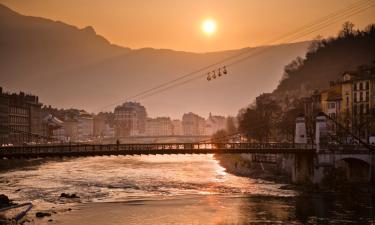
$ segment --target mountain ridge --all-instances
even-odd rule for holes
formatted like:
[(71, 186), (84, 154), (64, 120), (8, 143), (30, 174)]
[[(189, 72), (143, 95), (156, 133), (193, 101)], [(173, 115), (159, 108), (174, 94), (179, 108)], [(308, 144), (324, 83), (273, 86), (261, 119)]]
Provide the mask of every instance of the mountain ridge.
[[(184, 74), (242, 52), (257, 51), (268, 46), (256, 47), (250, 47), (234, 50), (201, 53), (149, 48), (132, 49), (112, 44), (102, 36), (98, 35), (92, 27), (80, 28), (57, 21), (38, 17), (24, 16), (13, 11), (7, 11), (5, 6), (0, 7), (0, 30), (3, 34), (0, 38), (0, 65), (4, 75), (0, 76), (0, 83), (6, 90), (24, 90), (39, 95), (43, 103), (65, 108), (74, 107), (94, 111), (99, 107), (135, 94), (164, 82), (175, 79)], [(281, 77), (283, 66), (297, 56), (304, 54), (309, 42), (301, 42), (278, 45), (254, 59), (248, 62), (228, 68), (230, 73), (237, 76), (231, 79), (221, 78), (209, 83), (205, 79), (202, 72), (202, 79), (188, 84), (180, 88), (159, 94), (158, 99), (154, 98), (145, 99), (141, 101), (153, 115), (170, 115), (176, 117), (187, 111), (192, 111), (202, 114), (207, 114), (211, 111), (223, 114), (236, 114), (236, 111), (262, 91), (273, 91)], [(186, 91), (190, 92), (190, 96), (183, 96)]]

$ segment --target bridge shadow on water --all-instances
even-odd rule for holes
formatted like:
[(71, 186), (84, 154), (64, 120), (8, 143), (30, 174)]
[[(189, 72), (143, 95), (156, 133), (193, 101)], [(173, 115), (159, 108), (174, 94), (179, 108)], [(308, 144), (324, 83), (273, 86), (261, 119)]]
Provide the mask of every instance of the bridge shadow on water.
[[(311, 194), (294, 197), (250, 197), (242, 204), (241, 209), (242, 222), (237, 225), (254, 224), (317, 224), (322, 225), (368, 224), (375, 224), (375, 195), (365, 194), (355, 194), (348, 193), (346, 194)], [(219, 225), (228, 225), (232, 223), (222, 223)]]
[(296, 198), (295, 205), (295, 218), (302, 222), (315, 222), (319, 224), (373, 224), (375, 221), (375, 196), (367, 194), (358, 194), (346, 193), (344, 194), (314, 194), (310, 196), (300, 196)]

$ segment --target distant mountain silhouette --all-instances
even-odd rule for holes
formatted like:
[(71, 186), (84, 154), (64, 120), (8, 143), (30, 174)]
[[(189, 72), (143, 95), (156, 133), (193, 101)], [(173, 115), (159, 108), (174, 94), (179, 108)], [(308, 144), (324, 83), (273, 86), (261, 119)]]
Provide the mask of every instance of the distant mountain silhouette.
[[(146, 48), (134, 50), (114, 45), (96, 33), (92, 27), (87, 27), (82, 29), (57, 21), (41, 18), (21, 15), (0, 4), (0, 86), (11, 91), (23, 90), (38, 95), (43, 103), (66, 108), (72, 107), (85, 109), (90, 112), (98, 111), (100, 107), (128, 97), (166, 81), (177, 78), (182, 75), (243, 51), (259, 51), (262, 47), (207, 53), (193, 53), (161, 49)], [(285, 44), (272, 47), (266, 52), (258, 56), (229, 67), (227, 76), (208, 82), (202, 72), (202, 78), (140, 101), (147, 109), (150, 116), (163, 115), (179, 118), (184, 112), (193, 111), (206, 117), (210, 111), (216, 114), (237, 114), (238, 109), (253, 101), (254, 97), (263, 92), (270, 92), (276, 87), (281, 78), (284, 65), (289, 62), (297, 56), (304, 55), (309, 42)], [(104, 110), (113, 110), (112, 106)]]

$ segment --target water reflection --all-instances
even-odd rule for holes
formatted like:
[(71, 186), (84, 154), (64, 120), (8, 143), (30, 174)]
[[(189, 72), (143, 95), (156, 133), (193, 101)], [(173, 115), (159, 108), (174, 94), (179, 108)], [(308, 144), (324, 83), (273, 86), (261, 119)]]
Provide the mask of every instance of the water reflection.
[(362, 200), (357, 202), (368, 210), (361, 208), (351, 209), (346, 206), (342, 198), (329, 196), (279, 197), (254, 196), (230, 197), (218, 195), (210, 195), (208, 196), (188, 196), (169, 199), (146, 201), (136, 201), (116, 203), (96, 203), (80, 206), (71, 213), (63, 215), (58, 215), (55, 219), (56, 224), (68, 225), (81, 224), (79, 225), (100, 224), (106, 225), (113, 224), (125, 224), (129, 225), (148, 224), (160, 225), (167, 224), (235, 225), (256, 224), (370, 224), (374, 224), (373, 202), (369, 203), (367, 198)]
[[(194, 155), (184, 156), (101, 157), (82, 158), (65, 160), (60, 162), (50, 162), (32, 169), (16, 170), (0, 174), (0, 183), (2, 192), (19, 201), (32, 201), (40, 209), (47, 209), (53, 207), (73, 207), (59, 198), (60, 192), (76, 193), (81, 197), (78, 202), (73, 202), (75, 208), (73, 212), (54, 215), (54, 224), (130, 224), (207, 224), (212, 225), (231, 224), (374, 224), (374, 196), (368, 195), (339, 195), (335, 194), (327, 195), (300, 195), (294, 191), (280, 190), (282, 184), (278, 184), (231, 175), (225, 171), (212, 156)], [(49, 223), (42, 220), (36, 224)]]

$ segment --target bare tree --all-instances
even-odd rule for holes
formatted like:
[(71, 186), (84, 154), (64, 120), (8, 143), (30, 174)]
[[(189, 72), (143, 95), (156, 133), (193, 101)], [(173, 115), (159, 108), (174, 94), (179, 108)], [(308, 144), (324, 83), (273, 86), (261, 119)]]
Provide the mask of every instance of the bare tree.
[(342, 25), (342, 29), (339, 33), (339, 37), (345, 38), (346, 37), (354, 36), (355, 33), (354, 28), (355, 25), (351, 22), (347, 21)]

